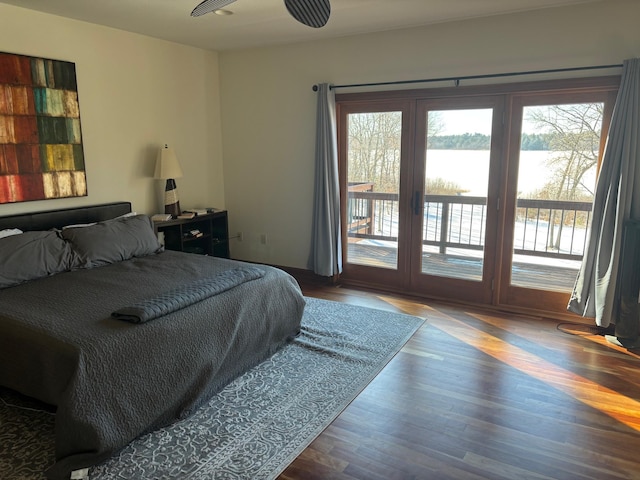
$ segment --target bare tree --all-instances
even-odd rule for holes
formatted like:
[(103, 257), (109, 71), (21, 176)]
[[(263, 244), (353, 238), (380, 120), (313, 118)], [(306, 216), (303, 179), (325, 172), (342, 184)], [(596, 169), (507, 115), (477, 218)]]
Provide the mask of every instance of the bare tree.
[(396, 192), (399, 179), (400, 161), (401, 112), (376, 112), (374, 113), (359, 113), (350, 115), (348, 128), (349, 136), (348, 163), (349, 167), (349, 182), (365, 182), (374, 184), (376, 191), (389, 192)]
[(425, 193), (433, 195), (459, 195), (469, 191), (464, 189), (457, 183), (453, 181), (446, 180), (437, 176), (436, 178), (427, 178), (425, 186)]
[[(371, 113), (358, 113), (349, 115), (348, 132), (349, 136), (348, 159), (348, 182), (374, 183), (375, 191), (397, 193), (399, 183), (401, 152), (402, 112), (373, 112)], [(438, 112), (429, 112), (427, 140), (443, 128)]]
[(445, 125), (440, 111), (429, 111), (427, 121), (426, 144), (429, 149), (431, 146), (431, 139), (439, 134), (444, 131)]
[[(576, 201), (591, 201), (593, 197), (593, 185), (588, 185), (585, 181), (591, 171), (597, 167), (603, 111), (604, 105), (600, 102), (579, 104), (555, 105), (529, 108), (527, 119), (535, 125), (540, 133), (552, 133), (549, 148), (555, 153), (547, 159), (547, 166), (551, 171), (551, 177), (544, 187), (533, 195), (533, 198)], [(562, 227), (565, 219), (557, 217), (558, 211), (552, 210), (549, 221), (548, 245), (553, 248), (559, 248)], [(557, 235), (555, 231), (555, 224), (559, 225)]]

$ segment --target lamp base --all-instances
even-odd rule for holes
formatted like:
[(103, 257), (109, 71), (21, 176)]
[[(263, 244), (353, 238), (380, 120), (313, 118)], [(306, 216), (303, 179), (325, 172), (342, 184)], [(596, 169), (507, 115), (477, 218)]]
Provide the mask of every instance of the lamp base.
[(167, 179), (166, 183), (164, 200), (165, 200), (165, 214), (171, 214), (174, 218), (181, 214), (181, 212), (178, 198), (177, 187), (174, 179)]

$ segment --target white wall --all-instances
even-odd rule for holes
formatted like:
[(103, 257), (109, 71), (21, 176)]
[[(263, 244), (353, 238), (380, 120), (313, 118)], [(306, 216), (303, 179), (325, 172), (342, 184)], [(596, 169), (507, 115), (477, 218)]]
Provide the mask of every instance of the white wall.
[(75, 62), (76, 68), (88, 192), (88, 197), (0, 205), (0, 215), (78, 206), (123, 200), (131, 201), (135, 210), (142, 213), (152, 213), (163, 209), (163, 181), (152, 179), (157, 152), (163, 143), (168, 143), (175, 149), (185, 176), (177, 181), (181, 206), (209, 206), (224, 207), (224, 188), (222, 164), (217, 53), (180, 45), (122, 31), (0, 4), (0, 51)]
[[(307, 269), (310, 251), (313, 192), (316, 98), (311, 85), (321, 82), (341, 84), (471, 75), (621, 63), (624, 59), (640, 56), (640, 29), (636, 26), (640, 15), (640, 3), (636, 0), (608, 0), (579, 6), (544, 10), (404, 30), (278, 47), (220, 53), (220, 62), (226, 204), (229, 211), (232, 232), (243, 231), (245, 240), (232, 242), (232, 254), (236, 258)], [(267, 245), (259, 243), (261, 233), (267, 233)], [(597, 74), (620, 73), (610, 71)]]

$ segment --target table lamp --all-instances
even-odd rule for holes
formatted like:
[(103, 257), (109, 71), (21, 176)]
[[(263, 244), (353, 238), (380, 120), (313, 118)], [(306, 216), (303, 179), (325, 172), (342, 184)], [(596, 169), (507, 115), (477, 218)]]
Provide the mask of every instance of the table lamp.
[(165, 194), (164, 192), (165, 214), (171, 214), (174, 218), (181, 214), (175, 178), (182, 178), (182, 171), (174, 151), (166, 144), (161, 149), (157, 158), (154, 177), (156, 179), (166, 179)]

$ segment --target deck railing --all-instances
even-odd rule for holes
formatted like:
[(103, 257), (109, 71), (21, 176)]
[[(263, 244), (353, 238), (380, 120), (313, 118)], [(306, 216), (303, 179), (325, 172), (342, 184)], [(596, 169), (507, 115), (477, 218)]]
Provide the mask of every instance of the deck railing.
[[(587, 232), (591, 222), (591, 202), (587, 202), (517, 199), (514, 237), (514, 253), (519, 254), (568, 259), (581, 259), (585, 248)], [(448, 248), (482, 250), (484, 246), (486, 210), (486, 197), (447, 195), (424, 195), (423, 244), (437, 247), (440, 253), (446, 253)], [(367, 191), (355, 191), (350, 188), (348, 209), (348, 231), (349, 241), (365, 239), (397, 241), (398, 211), (398, 194)]]

